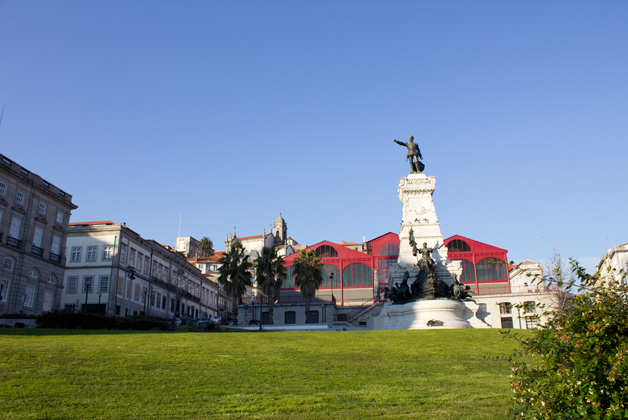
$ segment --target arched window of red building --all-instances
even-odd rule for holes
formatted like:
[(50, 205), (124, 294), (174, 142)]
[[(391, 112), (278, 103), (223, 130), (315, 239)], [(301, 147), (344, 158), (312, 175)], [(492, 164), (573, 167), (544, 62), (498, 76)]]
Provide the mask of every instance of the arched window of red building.
[(458, 239), (454, 239), (447, 244), (448, 252), (467, 252), (471, 251), (470, 247), (469, 246), (465, 241)]
[(496, 258), (486, 258), (478, 262), (476, 266), (478, 279), (479, 282), (496, 281), (503, 281), (508, 280), (507, 270), (506, 263)]
[(316, 247), (315, 253), (316, 257), (323, 258), (338, 257), (338, 253), (337, 252), (332, 246), (328, 245), (322, 245), (317, 248)]
[(463, 270), (459, 281), (465, 283), (475, 283), (475, 270), (472, 262), (463, 259), (453, 260), (456, 261), (461, 261), (461, 265)]
[(336, 267), (332, 265), (326, 264), (322, 264), (320, 265), (322, 273), (323, 279), (321, 284), (321, 288), (326, 288), (330, 287), (335, 288), (340, 288), (340, 270)]
[(357, 286), (373, 286), (373, 276), (372, 269), (366, 265), (361, 263), (354, 263), (344, 268), (343, 272), (343, 285), (348, 287)]

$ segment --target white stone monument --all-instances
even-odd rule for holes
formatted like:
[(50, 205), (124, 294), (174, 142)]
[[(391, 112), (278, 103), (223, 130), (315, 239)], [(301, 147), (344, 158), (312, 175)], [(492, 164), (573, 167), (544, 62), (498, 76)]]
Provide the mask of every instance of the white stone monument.
[[(453, 283), (452, 275), (459, 277), (463, 271), (459, 261), (451, 262), (447, 256), (447, 248), (443, 246), (443, 239), (433, 200), (436, 179), (433, 175), (429, 177), (422, 173), (412, 173), (401, 179), (398, 189), (398, 196), (403, 205), (403, 214), (400, 232), (400, 250), (397, 263), (390, 266), (389, 288), (401, 283), (406, 270), (410, 276), (409, 287), (418, 274), (417, 259), (410, 244), (410, 232), (412, 231), (417, 247), (421, 249), (425, 243), (428, 248), (434, 248), (432, 255), (436, 277), (448, 285)], [(404, 304), (386, 303), (380, 314), (374, 318), (374, 329), (419, 329), (442, 328), (471, 328), (470, 319), (474, 317), (474, 312), (462, 303), (453, 299), (440, 298), (420, 300)]]
[(462, 271), (460, 262), (451, 262), (447, 257), (447, 248), (443, 246), (443, 239), (433, 200), (433, 196), (436, 181), (434, 176), (427, 177), (424, 173), (414, 173), (400, 179), (398, 190), (398, 196), (403, 205), (403, 214), (399, 236), (400, 240), (400, 250), (397, 265), (393, 265), (390, 270), (391, 276), (389, 280), (389, 286), (394, 286), (396, 282), (400, 282), (405, 272), (409, 271), (411, 279), (415, 277), (418, 271), (417, 266), (417, 256), (413, 255), (413, 251), (410, 244), (410, 231), (412, 230), (416, 243), (419, 248), (425, 243), (428, 248), (438, 248), (431, 253), (434, 260), (434, 268), (437, 278), (450, 285), (453, 281), (451, 275), (460, 276)]

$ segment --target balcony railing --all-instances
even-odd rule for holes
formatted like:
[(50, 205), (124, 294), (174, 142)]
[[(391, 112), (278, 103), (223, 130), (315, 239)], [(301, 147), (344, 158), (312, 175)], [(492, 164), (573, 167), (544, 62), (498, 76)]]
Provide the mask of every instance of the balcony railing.
[(14, 238), (10, 236), (7, 236), (6, 244), (11, 247), (15, 248), (16, 249), (20, 249), (22, 241), (18, 239)]
[(61, 262), (61, 255), (56, 254), (52, 252), (50, 252), (49, 260), (54, 262), (59, 263)]
[(31, 254), (32, 254), (39, 257), (43, 257), (44, 251), (44, 249), (33, 244), (31, 250)]

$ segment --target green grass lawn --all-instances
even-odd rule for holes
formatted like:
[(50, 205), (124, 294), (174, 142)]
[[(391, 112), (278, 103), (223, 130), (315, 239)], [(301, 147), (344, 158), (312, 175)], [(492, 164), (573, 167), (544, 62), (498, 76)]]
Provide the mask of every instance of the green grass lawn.
[(236, 419), (240, 418), (311, 419), (419, 418), (424, 419), (507, 419), (510, 395), (508, 362), (490, 357), (509, 354), (515, 346), (514, 340), (503, 340), (496, 330), (446, 330), (412, 331), (230, 333), (162, 333), (43, 330), (0, 330), (0, 419)]

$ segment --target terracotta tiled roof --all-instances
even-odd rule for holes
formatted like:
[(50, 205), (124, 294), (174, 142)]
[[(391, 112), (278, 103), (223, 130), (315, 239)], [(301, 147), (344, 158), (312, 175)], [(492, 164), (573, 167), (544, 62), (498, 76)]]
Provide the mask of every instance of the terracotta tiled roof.
[(337, 243), (339, 244), (337, 245), (346, 246), (352, 246), (361, 245), (360, 243), (350, 242), (346, 242), (342, 241)]
[(262, 235), (254, 235), (256, 236), (239, 237), (238, 237), (235, 239), (244, 240), (253, 239), (257, 238), (261, 238), (264, 236)]

